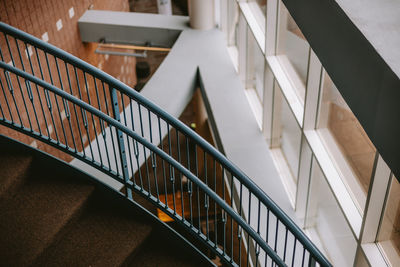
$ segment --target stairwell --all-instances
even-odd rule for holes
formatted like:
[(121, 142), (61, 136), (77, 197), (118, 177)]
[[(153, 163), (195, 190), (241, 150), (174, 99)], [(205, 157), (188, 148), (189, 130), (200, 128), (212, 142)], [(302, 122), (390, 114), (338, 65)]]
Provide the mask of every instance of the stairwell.
[(168, 266), (206, 266), (210, 264), (162, 225), (158, 223), (147, 213), (118, 194), (95, 182), (84, 174), (56, 159), (5, 137), (0, 135), (0, 266)]

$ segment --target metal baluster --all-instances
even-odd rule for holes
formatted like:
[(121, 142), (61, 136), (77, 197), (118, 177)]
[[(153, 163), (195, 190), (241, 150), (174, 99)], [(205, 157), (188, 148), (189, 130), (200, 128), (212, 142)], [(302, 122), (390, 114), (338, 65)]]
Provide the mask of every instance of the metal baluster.
[[(109, 125), (110, 131), (110, 139), (111, 137), (113, 151), (115, 163), (116, 164), (117, 176), (119, 176), (119, 171), (117, 158), (115, 144), (112, 132), (112, 129)], [(106, 93), (104, 86), (104, 82), (103, 84), (103, 90), (106, 107), (108, 117), (109, 115), (110, 117), (110, 112), (108, 107), (108, 103)], [(110, 96), (112, 90), (110, 84), (108, 90), (109, 88)], [(113, 103), (111, 103), (111, 108), (113, 105)], [(111, 170), (111, 165), (109, 166), (110, 170)]]
[[(234, 253), (233, 244), (234, 237), (233, 232), (233, 219), (231, 216), (231, 262), (233, 262)], [(231, 194), (230, 193), (231, 200), (230, 207), (233, 208), (233, 203), (234, 193), (233, 189), (234, 187), (233, 183), (234, 183), (233, 179), (233, 175), (232, 173), (230, 174), (231, 178), (231, 182), (230, 186)]]
[[(123, 177), (126, 189), (126, 195), (128, 199), (132, 199), (132, 189), (128, 187), (129, 181), (129, 174), (128, 170), (127, 163), (123, 133), (120, 129), (116, 129), (117, 139), (119, 150), (121, 166), (123, 174)], [(112, 98), (113, 106), (113, 117), (119, 122), (121, 122), (119, 110), (119, 107), (117, 93), (115, 88), (112, 88), (110, 93)]]
[[(83, 157), (86, 158), (85, 148), (83, 142), (82, 134), (80, 126), (80, 122), (78, 116), (78, 112), (77, 112), (75, 104), (72, 103), (72, 104), (74, 111), (76, 121), (78, 129), (80, 140), (82, 148)], [(66, 62), (64, 62), (64, 64), (67, 76), (70, 94), (73, 95), (72, 87), (71, 83), (70, 74), (69, 76), (68, 66)]]
[[(150, 197), (151, 193), (151, 190), (149, 174), (149, 170), (147, 161), (146, 148), (143, 144), (144, 159), (144, 163), (146, 171), (146, 174), (148, 186), (148, 194)], [(139, 115), (140, 128), (142, 137), (144, 137), (143, 120), (142, 118), (141, 105), (138, 101), (137, 103), (138, 107)]]
[[(260, 211), (260, 205), (261, 207), (260, 199), (258, 199), (258, 211), (257, 215), (258, 213), (257, 224), (257, 234), (260, 235), (260, 220), (261, 216)], [(256, 267), (258, 266), (259, 257), (260, 251), (260, 246), (257, 241), (256, 244), (255, 250), (256, 260)]]
[[(173, 204), (174, 216), (176, 213), (176, 209), (175, 192), (175, 171), (173, 167), (169, 163), (170, 177), (170, 181), (172, 184), (172, 188)], [(167, 128), (168, 144), (168, 148), (169, 154), (172, 158), (172, 152), (171, 143), (170, 132), (169, 123), (167, 123)]]
[[(165, 202), (165, 206), (168, 207), (167, 194), (167, 181), (166, 177), (165, 164), (164, 160), (162, 160), (162, 168), (163, 174), (164, 190)], [(157, 116), (159, 132), (160, 147), (163, 152), (164, 150), (163, 143), (162, 132), (160, 118), (157, 114)]]
[[(180, 182), (181, 205), (182, 209), (182, 220), (184, 220), (185, 219), (184, 214), (184, 198), (183, 189), (182, 178), (182, 174), (183, 173), (179, 172)], [(178, 162), (182, 164), (181, 159), (180, 148), (179, 133), (177, 129), (175, 128), (176, 135), (177, 147)]]
[[(53, 126), (54, 132), (56, 136), (57, 145), (58, 143), (59, 145), (59, 139), (57, 131), (55, 124), (54, 117), (52, 111), (52, 105), (49, 93), (47, 89), (43, 88), (44, 90), (45, 98), (50, 115)], [(45, 81), (42, 68), (39, 56), (37, 53), (37, 58), (41, 76), (41, 78), (44, 82), (44, 79)], [(46, 57), (46, 61), (47, 59), (47, 57), (46, 52), (43, 52)], [(49, 132), (49, 139), (51, 139), (51, 136)]]
[[(193, 221), (192, 206), (192, 182), (188, 177), (188, 182), (187, 187), (189, 198), (190, 214), (190, 218), (191, 226), (193, 225)], [(190, 161), (190, 151), (188, 138), (186, 135), (185, 137), (187, 161), (187, 164), (189, 172), (191, 172)]]
[[(30, 117), (29, 111), (28, 111), (25, 99), (25, 96), (23, 92), (21, 84), (19, 78), (20, 77), (16, 75), (17, 81), (21, 94), (21, 95), (28, 120), (29, 125), (30, 127), (30, 131), (33, 132), (33, 129)], [(25, 70), (25, 69), (23, 61), (21, 55), (19, 46), (16, 38), (14, 38), (18, 53), (20, 60), (21, 66), (23, 70), (24, 72)]]
[[(239, 224), (238, 225), (238, 233), (239, 251), (239, 266), (241, 266), (241, 248), (242, 244), (241, 239), (241, 228)], [(240, 187), (239, 204), (239, 216), (242, 217), (242, 193), (243, 185), (240, 181)]]
[[(217, 212), (216, 203), (214, 200), (214, 232), (215, 248), (217, 248), (218, 239), (217, 238), (218, 229), (217, 228)], [(218, 194), (217, 186), (216, 181), (216, 161), (214, 158), (213, 162), (214, 180), (214, 189), (216, 194)]]
[[(14, 91), (8, 71), (4, 70), (4, 74), (6, 81), (6, 83), (10, 92), (12, 99), (13, 99), (17, 114), (18, 117), (20, 122), (21, 127), (24, 128), (24, 127), (20, 114), (15, 98)], [(13, 66), (16, 67), (16, 66), (12, 52), (10, 46), (7, 35), (3, 32), (3, 34), (5, 38), (8, 50), (10, 54), (11, 61)], [(17, 78), (18, 80), (18, 77)]]
[[(75, 152), (77, 152), (77, 150), (74, 136), (71, 122), (70, 113), (69, 107), (65, 100), (66, 99), (62, 99), (65, 113), (66, 118), (67, 118), (70, 129), (72, 140)], [(59, 82), (60, 82), (61, 90), (65, 91), (64, 88), (60, 72), (60, 70), (57, 59), (58, 58), (54, 57), (57, 70), (58, 74)]]
[[(100, 120), (100, 125), (102, 133), (104, 144), (106, 152), (108, 167), (109, 170), (111, 170), (111, 166), (110, 159), (107, 142), (107, 137), (105, 128), (103, 120)], [(107, 116), (108, 114), (108, 107), (107, 100), (105, 94), (105, 90), (104, 83), (102, 80), (101, 82), (104, 95), (104, 101), (105, 101)], [(96, 86), (96, 94), (98, 102), (99, 109), (101, 110), (101, 106), (99, 98), (98, 90), (97, 89), (97, 84)]]
[[(150, 154), (152, 167), (156, 190), (157, 201), (159, 201), (159, 192), (157, 174), (157, 167), (156, 156), (153, 151), (150, 150)], [(148, 110), (149, 126), (150, 142), (153, 143), (152, 127), (151, 114), (149, 108)]]
[[(62, 129), (62, 130), (64, 137), (66, 147), (68, 148), (67, 138), (66, 137), (63, 121), (61, 117), (61, 114), (57, 98), (56, 94), (53, 93), (54, 98), (55, 100), (58, 113), (60, 122)], [(46, 51), (45, 53), (45, 57), (48, 70), (50, 76), (51, 84), (54, 85), (53, 79), (50, 66), (49, 63), (48, 57)], [(57, 135), (56, 127), (54, 124), (54, 127), (56, 135)], [(49, 94), (49, 99), (51, 100), (50, 96)], [(54, 120), (53, 118), (52, 116), (52, 120)], [(52, 123), (55, 124), (55, 122)]]
[(6, 101), (6, 103), (10, 116), (11, 121), (14, 126), (14, 121), (10, 107), (9, 102), (8, 104), (8, 99), (5, 92), (2, 80), (0, 78), (0, 83), (4, 97)]
[[(100, 166), (102, 167), (104, 166), (102, 158), (102, 154), (100, 150), (100, 146), (98, 141), (98, 137), (97, 133), (96, 124), (92, 112), (91, 115), (93, 125), (94, 133), (94, 137), (96, 141), (97, 146), (100, 160)], [(87, 95), (88, 103), (90, 105), (92, 105), (91, 102), (89, 91), (89, 89), (86, 76), (86, 72), (83, 72), (84, 77), (84, 81)], [(94, 156), (94, 154), (92, 154), (93, 160), (95, 159)]]
[[(226, 214), (225, 210), (222, 209), (222, 214), (223, 232), (223, 255), (225, 255), (226, 251)], [(225, 203), (225, 181), (224, 172), (224, 168), (225, 167), (221, 166), (221, 172), (222, 192), (223, 200)]]
[[(249, 190), (249, 196), (248, 213), (248, 225), (251, 225), (251, 193)], [(250, 250), (249, 243), (250, 239), (248, 234), (247, 239), (247, 267), (249, 266), (249, 258)]]
[(295, 236), (294, 238), (294, 246), (292, 258), (292, 262), (291, 266), (294, 266), (295, 257), (296, 247), (297, 238)]
[[(131, 172), (133, 183), (135, 186), (135, 182), (134, 175), (135, 175), (132, 162), (133, 160), (131, 152), (130, 143), (129, 137), (127, 135), (127, 142), (129, 158), (130, 168), (131, 166)], [(123, 113), (125, 125), (126, 126), (128, 127), (128, 123), (125, 108), (124, 95), (120, 92), (123, 109)], [(129, 100), (131, 101), (130, 97)], [(97, 87), (96, 90), (97, 92)], [(131, 106), (130, 107), (131, 109)]]
[[(27, 80), (26, 83), (25, 81), (27, 87), (27, 84), (29, 86), (29, 90), (28, 87), (27, 88), (28, 92), (28, 96), (31, 102), (32, 108), (34, 112), (35, 118), (37, 123), (39, 134), (39, 136), (42, 136), (42, 134), (39, 120), (38, 119), (38, 118), (34, 101), (34, 99), (32, 91), (30, 84), (30, 82), (27, 83)], [(28, 57), (29, 63), (32, 71), (32, 75), (34, 75), (33, 70), (32, 62), (30, 57)], [(26, 42), (24, 42), (25, 47), (26, 51), (28, 48)], [(1, 48), (0, 50), (1, 52)], [(37, 88), (37, 85), (36, 86)]]
[(300, 266), (304, 266), (305, 258), (305, 247), (303, 246), (302, 260), (302, 265)]
[(285, 237), (284, 250), (283, 261), (285, 261), (286, 257), (287, 243), (288, 233), (288, 229), (289, 228), (285, 227), (286, 228), (285, 233)]
[[(270, 211), (267, 207), (267, 215), (266, 230), (266, 242), (268, 245), (269, 233), (269, 217)], [(265, 266), (267, 266), (267, 262), (268, 258), (267, 256), (267, 252), (265, 252)]]
[[(83, 100), (81, 91), (80, 84), (76, 68), (77, 67), (73, 66), (75, 77), (77, 84), (79, 99)], [(92, 147), (90, 135), (88, 129), (87, 124), (85, 125), (84, 123), (84, 125), (86, 132), (89, 145), (89, 148), (91, 153), (92, 159), (91, 161), (93, 162), (94, 160), (93, 155), (94, 155)], [(117, 166), (117, 175), (118, 173), (118, 164), (116, 164)], [(83, 150), (84, 152), (85, 148), (83, 145)], [(82, 110), (81, 108), (81, 112), (82, 114)]]
[[(108, 165), (110, 168), (110, 162), (108, 150), (106, 142), (106, 138), (104, 126), (103, 122), (99, 117), (100, 128), (103, 139), (106, 152), (106, 156)], [(96, 97), (99, 111), (102, 111), (100, 101), (97, 84), (96, 79), (96, 77), (92, 75), (93, 81), (95, 88)], [(103, 90), (104, 88), (104, 83), (103, 85)], [(103, 163), (102, 166), (104, 167)], [(128, 138), (127, 138), (128, 140), (130, 139)], [(100, 147), (99, 148), (100, 150)], [(100, 151), (99, 152), (100, 154)]]
[[(208, 241), (209, 239), (209, 199), (207, 194), (205, 192), (204, 194), (205, 198), (205, 202), (206, 218), (206, 237)], [(203, 151), (203, 161), (204, 173), (205, 183), (207, 186), (208, 188), (208, 183), (207, 166), (207, 162), (206, 153), (207, 152)]]
[[(201, 227), (201, 216), (200, 201), (200, 197), (199, 186), (197, 186), (197, 200), (198, 218), (198, 229), (200, 234), (202, 232)], [(195, 143), (194, 147), (195, 157), (195, 167), (196, 177), (199, 178), (199, 168), (198, 163), (197, 148)]]
[[(46, 115), (43, 106), (40, 93), (39, 90), (38, 85), (35, 83), (36, 90), (38, 97), (40, 105), (42, 112), (46, 127), (46, 130), (48, 134), (48, 139), (50, 139), (50, 132), (49, 130)], [(39, 54), (36, 47), (34, 47), (37, 61), (40, 72), (42, 72), (42, 68), (40, 63)], [(32, 64), (30, 64), (32, 75), (36, 76), (35, 75), (34, 70)], [(46, 99), (46, 96), (45, 97)]]

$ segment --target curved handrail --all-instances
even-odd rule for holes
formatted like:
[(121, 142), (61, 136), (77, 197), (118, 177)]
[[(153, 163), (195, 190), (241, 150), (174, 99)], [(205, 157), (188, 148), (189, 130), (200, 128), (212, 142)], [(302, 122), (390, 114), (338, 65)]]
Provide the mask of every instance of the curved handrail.
[[(128, 142), (128, 148), (131, 148), (127, 136), (131, 137), (138, 142), (170, 164), (193, 182), (210, 197), (224, 210), (240, 225), (239, 232), (241, 227), (245, 230), (258, 245), (265, 250), (272, 259), (280, 265), (285, 263), (279, 257), (276, 251), (277, 247), (275, 240), (275, 250), (268, 245), (268, 233), (265, 241), (260, 236), (260, 218), (258, 218), (258, 230), (253, 229), (250, 223), (251, 213), (248, 214), (247, 223), (242, 212), (242, 187), (247, 188), (250, 201), (252, 195), (256, 197), (259, 206), (258, 217), (260, 217), (260, 203), (266, 206), (269, 217), (269, 212), (276, 216), (276, 225), (278, 230), (278, 222), (282, 223), (286, 229), (285, 239), (287, 239), (288, 233), (288, 229), (294, 237), (294, 251), (292, 257), (294, 261), (297, 240), (310, 253), (309, 260), (314, 260), (325, 266), (331, 266), (325, 258), (300, 229), (262, 190), (232, 163), (228, 160), (218, 151), (188, 127), (124, 84), (116, 79), (85, 62), (69, 54), (26, 33), (0, 22), (0, 29), (4, 34), (12, 61), (12, 65), (16, 66), (16, 62), (13, 58), (9, 42), (6, 35), (12, 36), (15, 40), (19, 55), (22, 71), (15, 67), (10, 66), (0, 61), (0, 67), (40, 86), (45, 88), (44, 95), (47, 102), (51, 99), (45, 92), (48, 90), (64, 99), (69, 101), (80, 108), (89, 111), (94, 122), (93, 115), (105, 122), (109, 123), (109, 127), (114, 127), (115, 133), (124, 132), (125, 136), (117, 142), (123, 143), (124, 137)], [(206, 153), (211, 156), (214, 161), (214, 177), (215, 179), (216, 161), (220, 164), (222, 171), (227, 176), (231, 176), (231, 192), (234, 184), (238, 184), (240, 188), (239, 212), (232, 213), (233, 209), (232, 200), (231, 201), (231, 207), (226, 203), (225, 196), (225, 189), (223, 190), (224, 200), (218, 195), (216, 185), (214, 185), (215, 192), (208, 187), (206, 174), (206, 183), (203, 183), (197, 176), (192, 173), (190, 166), (186, 167), (181, 164), (180, 159), (178, 160), (171, 158), (171, 153), (166, 153), (154, 144), (152, 139), (151, 117), (150, 113), (154, 114), (158, 120), (160, 143), (162, 143), (162, 136), (160, 128), (160, 118), (166, 123), (169, 137), (169, 126), (173, 126), (176, 132), (177, 138), (181, 132), (185, 137), (193, 142)], [(110, 91), (110, 95), (113, 99), (113, 104), (122, 104), (124, 118), (126, 116), (125, 111), (124, 97), (128, 97), (129, 101), (135, 100), (138, 104), (138, 111), (140, 116), (141, 136), (135, 132), (133, 120), (133, 115), (131, 115), (132, 123), (129, 129), (126, 117), (124, 120), (125, 125), (121, 124), (120, 109), (110, 111), (106, 106), (107, 114), (103, 113), (99, 99), (96, 79), (102, 82), (104, 92), (104, 84), (109, 85)], [(120, 182), (124, 182), (127, 187), (135, 187), (135, 184), (130, 181), (127, 173), (119, 174), (118, 165), (123, 169), (124, 159), (121, 157), (119, 164), (116, 157), (116, 163), (117, 171), (113, 170), (109, 164), (107, 169), (101, 160), (100, 164), (94, 160), (93, 152), (91, 152), (92, 159), (87, 158), (83, 150), (82, 158), (87, 162), (97, 164), (97, 168), (109, 173)], [(41, 77), (36, 76), (32, 67), (32, 63), (28, 56), (32, 74), (26, 73), (17, 40), (22, 41), (28, 50), (28, 44), (35, 48), (37, 62), (39, 66)], [(93, 77), (99, 109), (91, 106), (89, 92), (85, 101), (81, 94), (80, 84), (77, 73), (76, 68), (82, 71), (86, 89), (89, 91), (86, 74), (90, 74)], [(47, 54), (53, 55), (58, 73), (61, 89), (53, 85), (52, 70), (49, 64)], [(71, 94), (67, 93), (63, 89), (62, 79), (57, 61), (57, 59), (64, 62)], [(67, 65), (68, 63), (72, 66), (75, 73), (76, 80), (76, 84), (79, 89), (79, 99), (74, 98)], [(141, 114), (140, 106), (147, 108), (149, 123), (147, 127), (150, 131), (150, 143), (147, 139), (149, 138), (143, 132), (142, 114)], [(43, 51), (48, 68), (50, 81), (46, 83), (46, 77), (42, 73), (42, 69), (38, 50)], [(75, 156), (79, 155), (76, 145), (74, 151), (66, 146), (65, 150), (69, 153)], [(114, 148), (114, 155), (125, 151), (125, 146), (120, 144), (119, 150)], [(146, 149), (143, 147), (144, 156), (144, 160), (147, 168), (147, 162)], [(110, 120), (109, 111), (114, 114), (114, 119)], [(116, 95), (115, 91), (111, 93), (114, 89), (120, 93), (120, 99)], [(10, 84), (8, 76), (5, 75), (5, 81)], [(205, 161), (204, 166), (207, 172), (206, 162), (207, 164), (206, 156), (204, 156)], [(75, 111), (78, 128), (79, 122), (76, 110)], [(139, 170), (139, 155), (136, 159)], [(284, 259), (286, 255), (286, 240), (285, 243)], [(106, 93), (104, 93), (104, 99), (107, 105)], [(134, 174), (134, 169), (132, 166), (130, 174)], [(51, 144), (61, 146), (57, 137), (57, 144)], [(85, 122), (85, 117), (82, 113), (82, 121)], [(105, 132), (103, 125), (101, 133)], [(138, 147), (133, 143), (133, 149)], [(153, 163), (153, 154), (151, 154), (151, 160)], [(143, 186), (137, 188), (143, 191)], [(95, 138), (99, 147), (99, 143), (96, 136)], [(57, 98), (54, 96), (58, 107)], [(129, 157), (131, 162), (134, 157)], [(53, 115), (51, 117), (54, 125)], [(233, 231), (233, 227), (231, 227), (231, 234)], [(256, 255), (258, 249), (256, 244)], [(112, 136), (112, 129), (109, 130)], [(20, 88), (19, 81), (17, 77), (18, 84)], [(40, 99), (40, 93), (38, 92), (38, 96)], [(132, 114), (132, 104), (130, 110)], [(93, 123), (94, 128), (97, 123)], [(175, 210), (173, 215), (177, 215)], [(2, 52), (2, 61), (4, 61)], [(239, 234), (239, 240), (242, 240)], [(86, 125), (88, 120), (86, 117)], [(277, 233), (275, 239), (278, 238)], [(27, 92), (29, 96), (29, 89)], [(43, 114), (45, 118), (45, 112)]]

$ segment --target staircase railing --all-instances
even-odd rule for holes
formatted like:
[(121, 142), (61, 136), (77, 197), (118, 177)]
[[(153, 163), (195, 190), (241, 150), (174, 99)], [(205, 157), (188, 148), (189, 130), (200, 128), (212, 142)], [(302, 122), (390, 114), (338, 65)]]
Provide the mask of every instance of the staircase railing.
[[(4, 23), (0, 23), (0, 29), (3, 34), (0, 38), (0, 88), (0, 124), (40, 140), (87, 163), (100, 170), (124, 185), (123, 193), (131, 200), (134, 191), (152, 203), (204, 243), (228, 265), (261, 265), (296, 266), (313, 265), (331, 266), (329, 262), (293, 221), (254, 183), (222, 154), (192, 130), (129, 87), (116, 79), (68, 53)], [(168, 200), (168, 191), (173, 196)]]

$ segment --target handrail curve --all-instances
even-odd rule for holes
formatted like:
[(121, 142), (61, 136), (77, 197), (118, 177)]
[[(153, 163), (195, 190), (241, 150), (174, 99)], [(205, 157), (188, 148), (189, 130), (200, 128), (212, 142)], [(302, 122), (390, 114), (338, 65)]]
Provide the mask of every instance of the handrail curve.
[[(0, 49), (1, 55), (0, 68), (4, 70), (0, 80), (4, 101), (0, 101), (1, 123), (42, 140), (81, 159), (125, 184), (127, 197), (131, 198), (131, 189), (148, 194), (148, 199), (168, 212), (170, 216), (189, 224), (189, 229), (195, 229), (193, 219), (192, 208), (196, 202), (198, 214), (201, 218), (200, 202), (204, 202), (207, 220), (205, 234), (199, 218), (197, 229), (198, 236), (205, 237), (205, 242), (226, 262), (239, 265), (243, 262), (241, 244), (247, 241), (247, 264), (250, 256), (257, 264), (270, 259), (280, 266), (297, 264), (299, 251), (302, 247), (302, 265), (307, 259), (310, 264), (318, 263), (322, 266), (331, 266), (329, 262), (293, 221), (246, 175), (210, 144), (184, 124), (126, 85), (109, 75), (58, 48), (4, 23), (0, 22), (0, 28), (4, 36), (3, 41), (7, 44), (8, 54)], [(173, 195), (175, 196), (175, 180), (180, 180), (181, 198), (185, 195), (182, 191), (183, 175), (188, 179), (187, 192), (190, 204), (190, 219), (185, 219), (183, 199), (181, 215), (177, 213), (174, 196), (174, 209), (169, 208), (166, 196), (164, 204), (160, 199), (156, 165), (162, 164), (165, 194), (167, 193), (166, 177), (171, 179)], [(54, 127), (51, 134), (46, 121), (47, 138), (42, 130), (39, 111), (35, 104), (41, 106), (42, 116), (45, 122), (47, 117)], [(210, 238), (208, 217), (211, 204), (214, 204), (214, 238)], [(217, 220), (221, 220), (224, 226), (223, 235), (223, 244), (217, 240)], [(254, 197), (258, 204), (258, 213), (252, 216), (250, 204)], [(246, 215), (241, 204), (246, 193), (250, 202)], [(222, 173), (222, 189), (218, 189), (216, 182), (217, 170)], [(147, 191), (144, 189), (142, 171), (145, 165), (148, 183)], [(156, 187), (157, 197), (151, 191), (149, 176), (153, 177)], [(84, 145), (81, 129), (85, 129), (90, 148)], [(20, 113), (29, 119), (30, 128), (24, 127)], [(287, 256), (290, 237), (293, 241), (292, 256)], [(207, 174), (207, 168), (211, 161), (213, 165), (214, 176)], [(236, 244), (239, 248), (239, 252), (235, 254), (233, 232), (237, 232)], [(268, 224), (276, 223), (275, 235), (271, 234)], [(67, 118), (71, 135), (64, 127), (63, 116)], [(18, 89), (23, 100), (23, 105), (15, 100)], [(174, 129), (177, 144), (172, 144), (170, 133)], [(20, 45), (24, 44), (27, 59), (21, 56)], [(34, 113), (37, 123), (37, 127), (30, 120), (29, 113)], [(158, 122), (158, 140), (152, 126)], [(227, 248), (227, 232), (231, 234), (230, 242), (231, 248)], [(16, 48), (12, 49), (9, 40), (10, 36), (14, 39)], [(262, 230), (260, 225), (264, 219), (268, 229)], [(178, 151), (174, 154), (171, 150), (172, 145), (176, 145)], [(186, 146), (180, 144), (180, 137), (185, 138)], [(203, 162), (196, 156), (203, 151)], [(195, 187), (197, 191), (197, 202), (193, 198)], [(59, 66), (60, 60), (65, 66), (64, 72)], [(11, 59), (11, 64), (5, 64), (7, 56)], [(45, 100), (47, 107), (43, 108), (41, 97)], [(20, 127), (15, 122), (15, 117), (19, 117)], [(52, 63), (48, 58), (48, 54), (55, 58)], [(80, 140), (73, 133), (78, 129)], [(199, 166), (203, 167), (203, 173), (199, 175)], [(231, 227), (226, 227), (229, 215)], [(242, 237), (242, 229), (247, 235), (247, 239)], [(169, 140), (163, 148), (164, 137)], [(41, 66), (44, 61), (47, 65), (47, 70)], [(82, 92), (81, 87), (86, 89), (86, 97)], [(143, 109), (147, 109), (147, 119), (144, 115)], [(222, 214), (217, 218), (216, 214), (219, 209)], [(98, 108), (93, 103), (96, 96)], [(102, 86), (104, 97), (100, 96)], [(165, 168), (170, 172), (165, 176)], [(92, 77), (92, 83), (86, 76)], [(20, 77), (24, 82), (21, 87)], [(95, 128), (100, 124), (100, 131)], [(19, 53), (15, 57), (15, 49)], [(91, 91), (94, 87), (96, 95)], [(187, 161), (182, 160), (184, 154)], [(13, 100), (14, 108), (9, 98)], [(6, 119), (7, 113), (11, 119)], [(202, 196), (200, 190), (207, 196)], [(57, 68), (57, 75), (53, 75)], [(104, 85), (108, 86), (108, 93)]]

